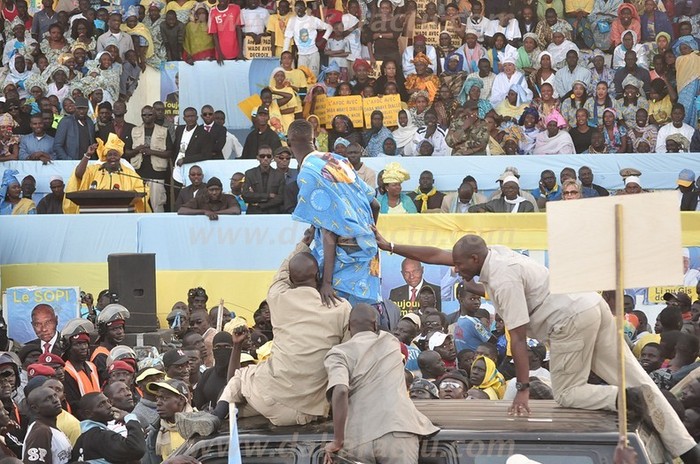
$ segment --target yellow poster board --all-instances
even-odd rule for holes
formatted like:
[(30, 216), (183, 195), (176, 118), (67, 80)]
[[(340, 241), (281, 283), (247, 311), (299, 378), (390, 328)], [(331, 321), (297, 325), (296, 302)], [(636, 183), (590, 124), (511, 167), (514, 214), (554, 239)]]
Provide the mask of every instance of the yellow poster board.
[(253, 37), (246, 36), (244, 39), (244, 55), (246, 59), (261, 58), (272, 57), (272, 45), (270, 36), (263, 36), (259, 44), (255, 44)]
[(326, 101), (328, 97), (325, 94), (314, 97), (314, 101), (315, 101), (313, 114), (315, 114), (319, 119), (319, 124), (322, 126), (327, 124), (327, 116)]
[(449, 32), (452, 40), (452, 45), (458, 49), (462, 44), (462, 40), (457, 33), (463, 27), (460, 22), (458, 27), (455, 22), (448, 20), (445, 24), (445, 30)]
[(415, 33), (414, 37), (418, 35), (424, 35), (426, 38), (426, 43), (429, 45), (436, 46), (439, 44), (440, 26), (439, 24), (432, 22), (422, 24), (416, 24)]
[(686, 293), (691, 297), (691, 301), (695, 301), (699, 298), (696, 291), (696, 287), (686, 286), (667, 286), (663, 287), (648, 287), (648, 298), (650, 303), (655, 304), (664, 304), (666, 303), (662, 296), (666, 293)]
[(363, 101), (363, 109), (366, 129), (371, 127), (371, 115), (373, 111), (378, 110), (382, 111), (384, 118), (384, 126), (398, 126), (398, 113), (402, 108), (399, 95), (387, 95), (389, 96), (366, 98)]
[(252, 117), (251, 114), (253, 110), (257, 108), (262, 104), (262, 100), (258, 94), (254, 94), (238, 103), (238, 106), (245, 116), (252, 121)]
[(345, 96), (341, 97), (330, 97), (326, 98), (326, 108), (327, 120), (326, 124), (327, 128), (331, 128), (332, 118), (338, 115), (345, 115), (349, 117), (355, 128), (364, 127), (363, 100), (361, 96)]

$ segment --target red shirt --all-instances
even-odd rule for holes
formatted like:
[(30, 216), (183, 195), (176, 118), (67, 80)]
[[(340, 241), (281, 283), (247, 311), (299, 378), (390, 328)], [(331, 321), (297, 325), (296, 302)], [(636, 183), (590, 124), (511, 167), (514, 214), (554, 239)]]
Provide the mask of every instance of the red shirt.
[(233, 59), (239, 57), (241, 45), (238, 40), (237, 27), (243, 26), (240, 15), (241, 10), (239, 6), (234, 4), (230, 4), (227, 9), (222, 11), (217, 7), (213, 8), (210, 12), (208, 30), (209, 34), (216, 34), (218, 38), (221, 51), (225, 59)]
[(16, 7), (17, 6), (13, 6), (13, 10), (9, 10), (3, 7), (2, 12), (3, 16), (6, 21), (11, 22), (18, 16), (18, 11)]

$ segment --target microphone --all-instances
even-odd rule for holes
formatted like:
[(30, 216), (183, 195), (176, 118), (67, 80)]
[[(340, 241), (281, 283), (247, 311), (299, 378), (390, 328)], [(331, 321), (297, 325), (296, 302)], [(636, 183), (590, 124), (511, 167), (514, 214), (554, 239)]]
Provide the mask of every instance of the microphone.
[(89, 187), (90, 190), (96, 190), (98, 182), (95, 180), (93, 181), (92, 181)]
[(120, 185), (115, 183), (113, 186), (113, 190), (120, 190)]

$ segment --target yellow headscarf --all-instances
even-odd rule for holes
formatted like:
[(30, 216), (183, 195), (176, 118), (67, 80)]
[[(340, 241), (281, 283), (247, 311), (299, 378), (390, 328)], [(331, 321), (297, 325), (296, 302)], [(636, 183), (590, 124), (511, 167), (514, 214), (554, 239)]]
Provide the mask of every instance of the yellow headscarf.
[(108, 151), (115, 150), (121, 155), (119, 156), (123, 155), (125, 143), (114, 133), (110, 133), (107, 142), (105, 143), (99, 138), (97, 138), (97, 142), (98, 146), (96, 151), (100, 161), (106, 162), (106, 158)]
[(410, 179), (410, 175), (398, 162), (393, 162), (386, 165), (383, 172), (382, 179), (385, 184), (394, 183), (402, 183)]
[[(497, 371), (495, 363), (491, 359), (482, 355), (476, 357), (472, 364), (472, 368), (478, 360), (483, 360), (485, 364), (486, 368), (484, 379), (480, 385), (472, 387), (484, 391), (489, 395), (490, 399), (502, 399), (505, 392), (505, 383), (501, 374)], [(496, 398), (493, 398), (492, 392), (495, 393)]]
[(150, 31), (144, 24), (139, 22), (133, 29), (128, 27), (125, 21), (121, 26), (121, 30), (131, 35), (135, 35), (142, 36), (148, 43), (146, 52), (144, 57), (147, 59), (152, 57), (154, 53), (154, 48), (152, 36)]
[(432, 64), (432, 62), (428, 56), (421, 52), (420, 52), (410, 61), (414, 64), (421, 63), (428, 65), (428, 66)]

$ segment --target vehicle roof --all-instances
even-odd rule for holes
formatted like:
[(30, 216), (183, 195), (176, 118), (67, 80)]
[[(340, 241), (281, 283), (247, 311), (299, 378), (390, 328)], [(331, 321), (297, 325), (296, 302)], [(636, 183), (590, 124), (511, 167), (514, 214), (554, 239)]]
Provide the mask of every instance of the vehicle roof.
[[(416, 407), (441, 429), (441, 435), (463, 434), (467, 432), (475, 434), (498, 432), (502, 435), (511, 433), (520, 436), (527, 434), (567, 435), (570, 439), (572, 435), (608, 435), (614, 437), (617, 432), (617, 414), (609, 411), (593, 411), (560, 407), (553, 400), (544, 400), (530, 401), (531, 415), (527, 417), (519, 417), (509, 416), (507, 411), (512, 403), (508, 401), (480, 400), (414, 400)], [(246, 435), (258, 436), (278, 436), (282, 439), (293, 434), (310, 436), (334, 433), (331, 420), (309, 424), (304, 426), (276, 427), (263, 417), (253, 417), (238, 420), (239, 434), (243, 440)], [(631, 432), (636, 429), (636, 424), (629, 424)]]

